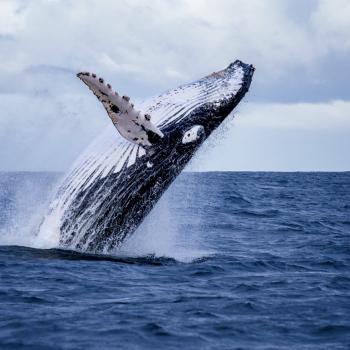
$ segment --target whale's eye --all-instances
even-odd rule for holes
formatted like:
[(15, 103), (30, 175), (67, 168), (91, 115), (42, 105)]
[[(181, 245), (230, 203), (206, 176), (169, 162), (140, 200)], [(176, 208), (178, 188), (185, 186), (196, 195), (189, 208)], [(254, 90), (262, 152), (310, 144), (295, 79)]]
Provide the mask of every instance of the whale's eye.
[(204, 129), (202, 125), (195, 125), (190, 129), (185, 132), (183, 137), (182, 139), (182, 143), (185, 144), (189, 143), (194, 142), (200, 139), (203, 134), (204, 136)]

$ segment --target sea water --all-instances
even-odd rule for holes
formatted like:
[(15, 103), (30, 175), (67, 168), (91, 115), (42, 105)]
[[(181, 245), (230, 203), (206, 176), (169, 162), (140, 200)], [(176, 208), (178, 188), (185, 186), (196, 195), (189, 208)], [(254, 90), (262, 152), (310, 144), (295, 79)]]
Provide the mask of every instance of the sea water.
[(61, 175), (53, 173), (0, 173), (0, 349), (281, 349), (350, 349), (350, 173), (217, 173), (182, 173), (138, 230), (121, 248), (103, 256), (59, 249), (58, 242), (47, 240), (42, 245), (36, 238), (36, 232)]

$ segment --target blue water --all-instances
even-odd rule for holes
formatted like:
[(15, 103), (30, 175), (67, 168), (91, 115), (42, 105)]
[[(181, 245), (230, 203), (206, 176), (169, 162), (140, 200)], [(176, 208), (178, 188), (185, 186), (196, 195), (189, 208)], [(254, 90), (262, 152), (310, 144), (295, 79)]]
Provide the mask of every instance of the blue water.
[(60, 174), (38, 173), (1, 173), (0, 181), (0, 349), (274, 349), (350, 349), (350, 173), (185, 173), (179, 178), (140, 230), (127, 244), (125, 249), (107, 256), (97, 256), (51, 248), (47, 249), (33, 248), (33, 235), (47, 204), (47, 200)]

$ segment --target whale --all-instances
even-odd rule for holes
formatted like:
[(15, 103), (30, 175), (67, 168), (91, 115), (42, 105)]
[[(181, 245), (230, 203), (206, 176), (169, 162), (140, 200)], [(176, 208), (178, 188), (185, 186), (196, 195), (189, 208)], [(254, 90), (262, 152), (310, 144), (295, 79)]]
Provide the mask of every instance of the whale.
[[(162, 195), (181, 172), (204, 142), (234, 110), (249, 89), (255, 69), (253, 65), (236, 60), (222, 70), (213, 73), (191, 83), (187, 83), (141, 102), (136, 109), (127, 96), (120, 97), (102, 78), (98, 78), (96, 74), (79, 73), (78, 77), (88, 86), (104, 106), (112, 122), (87, 148), (74, 164), (63, 180), (49, 207), (48, 213), (43, 220), (39, 232), (46, 232), (54, 226), (59, 238), (59, 246), (63, 248), (99, 253), (106, 253), (121, 246), (136, 230), (154, 207)], [(144, 121), (137, 123), (136, 117), (140, 117)]]

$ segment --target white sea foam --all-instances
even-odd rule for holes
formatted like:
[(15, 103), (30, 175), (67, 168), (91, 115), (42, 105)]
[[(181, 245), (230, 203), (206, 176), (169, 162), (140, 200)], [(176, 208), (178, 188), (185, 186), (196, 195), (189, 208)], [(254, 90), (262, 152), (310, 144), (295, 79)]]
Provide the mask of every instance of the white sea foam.
[[(31, 175), (27, 174), (24, 181), (17, 181), (16, 178), (12, 181), (11, 194), (10, 198), (6, 198), (12, 203), (10, 212), (7, 213), (8, 218), (0, 230), (0, 245), (14, 245), (34, 247), (40, 247), (51, 248), (58, 245), (58, 239), (53, 239), (52, 234), (42, 235), (39, 240), (37, 236), (39, 227), (45, 216), (51, 196), (47, 191), (47, 187), (44, 180), (40, 178), (36, 179), (30, 178)], [(49, 233), (54, 225), (51, 223), (47, 233)], [(42, 176), (37, 174), (31, 176)]]
[[(213, 252), (203, 249), (203, 243), (199, 235), (182, 229), (177, 225), (180, 213), (174, 209), (173, 197), (166, 193), (163, 197), (137, 230), (121, 247), (114, 250), (111, 254), (120, 257), (130, 257), (134, 258), (152, 256), (156, 258), (168, 258), (183, 262), (190, 262), (213, 254)], [(44, 249), (59, 248), (60, 224), (61, 213), (56, 211), (56, 215), (46, 215), (50, 196), (41, 187), (41, 181), (31, 181), (26, 182), (15, 189), (13, 200), (14, 202), (13, 209), (10, 214), (10, 219), (0, 230), (0, 245), (16, 245)]]
[(57, 210), (54, 215), (49, 215), (47, 219), (45, 218), (40, 226), (32, 239), (32, 246), (36, 248), (40, 248), (45, 249), (54, 248), (59, 246), (60, 230), (60, 219), (61, 215)]
[(203, 243), (199, 235), (189, 231), (184, 231), (177, 225), (179, 213), (170, 209), (170, 197), (166, 194), (158, 203), (152, 212), (148, 216), (137, 230), (120, 248), (116, 249), (113, 253), (118, 256), (129, 257), (138, 257), (153, 256), (156, 258), (169, 258), (186, 263), (212, 255), (215, 252), (203, 249)]

